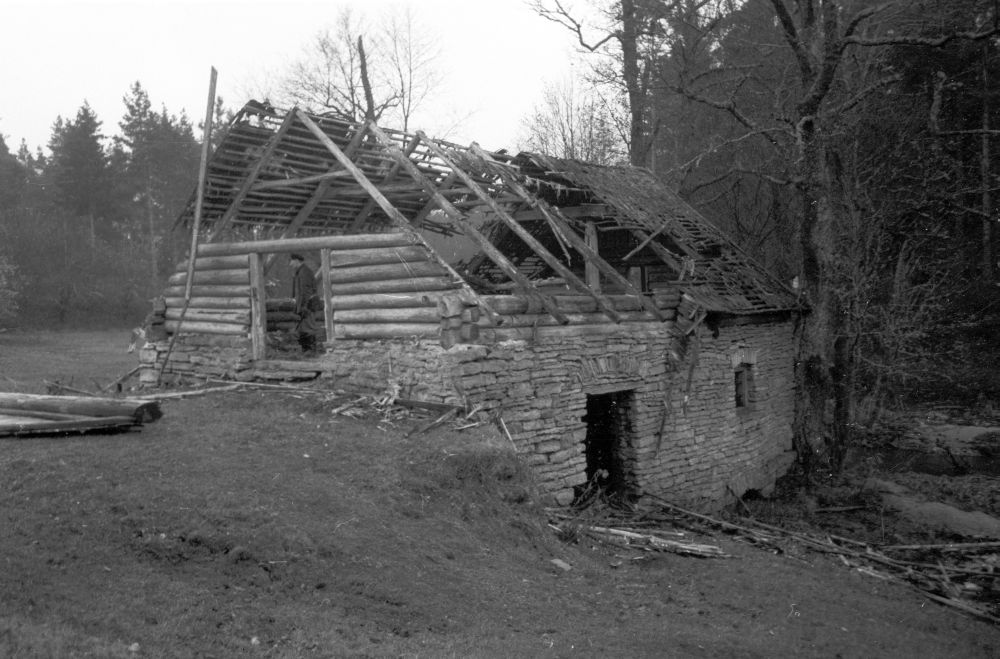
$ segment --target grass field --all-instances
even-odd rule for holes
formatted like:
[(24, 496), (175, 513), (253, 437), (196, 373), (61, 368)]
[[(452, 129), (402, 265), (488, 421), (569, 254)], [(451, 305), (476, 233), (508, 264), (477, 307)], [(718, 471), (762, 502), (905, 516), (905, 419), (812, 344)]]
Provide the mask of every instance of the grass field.
[[(547, 518), (517, 457), (486, 426), (460, 431), (448, 428), (412, 435), (428, 418), (370, 410), (358, 418), (331, 414), (331, 397), (322, 394), (245, 391), (163, 401), (164, 418), (133, 432), (0, 441), (0, 657), (564, 657), (996, 657), (1000, 651), (998, 629), (936, 605), (910, 591), (845, 568), (824, 556), (799, 552), (777, 555), (722, 536), (689, 536), (692, 541), (717, 544), (733, 558), (703, 559), (559, 541), (546, 525)], [(9, 388), (38, 392), (55, 380), (89, 389), (112, 381), (135, 365), (125, 333), (0, 333), (0, 369)]]

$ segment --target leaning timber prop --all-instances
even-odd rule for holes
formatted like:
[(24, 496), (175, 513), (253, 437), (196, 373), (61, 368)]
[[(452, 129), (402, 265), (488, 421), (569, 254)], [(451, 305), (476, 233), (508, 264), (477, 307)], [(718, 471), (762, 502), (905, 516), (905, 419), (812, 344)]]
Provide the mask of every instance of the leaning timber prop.
[(211, 136), (213, 115), (215, 103), (217, 72), (215, 68), (211, 66), (209, 88), (199, 170), (198, 183), (196, 194), (195, 214), (192, 230), (190, 250), (187, 265), (183, 298), (184, 302), (180, 312), (179, 318), (174, 326), (165, 328), (173, 333), (157, 377), (157, 386), (161, 382), (176, 343), (177, 337), (184, 328), (184, 319), (189, 307), (193, 292), (199, 233), (203, 210), (207, 173), (207, 168)]

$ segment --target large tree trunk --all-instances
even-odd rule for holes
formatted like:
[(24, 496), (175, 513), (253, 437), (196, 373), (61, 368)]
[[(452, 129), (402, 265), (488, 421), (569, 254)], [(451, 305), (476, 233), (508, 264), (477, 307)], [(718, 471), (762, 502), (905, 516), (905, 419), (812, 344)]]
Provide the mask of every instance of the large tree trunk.
[(813, 121), (800, 121), (800, 141), (803, 182), (800, 188), (802, 209), (799, 240), (802, 257), (802, 283), (810, 309), (799, 328), (797, 365), (798, 397), (796, 408), (796, 447), (804, 473), (809, 477), (823, 464), (835, 470), (840, 468), (848, 445), (851, 414), (851, 367), (849, 342), (844, 334), (845, 325), (844, 308), (833, 274), (837, 248), (838, 227), (843, 225), (839, 216), (844, 207), (840, 192), (839, 172), (829, 161), (826, 153), (816, 136)]
[(620, 40), (623, 58), (623, 76), (629, 103), (630, 116), (629, 147), (631, 165), (643, 167), (647, 165), (649, 147), (644, 124), (645, 109), (647, 104), (641, 82), (638, 47), (639, 19), (634, 0), (621, 0), (622, 28)]

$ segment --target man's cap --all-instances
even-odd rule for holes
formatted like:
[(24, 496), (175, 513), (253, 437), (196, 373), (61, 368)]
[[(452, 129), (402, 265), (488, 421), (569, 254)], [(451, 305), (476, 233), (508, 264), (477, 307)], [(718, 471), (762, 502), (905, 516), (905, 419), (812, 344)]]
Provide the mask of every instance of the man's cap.
[(291, 253), (289, 258), (291, 259), (289, 260), (294, 260), (305, 261), (304, 257), (300, 254), (296, 253)]

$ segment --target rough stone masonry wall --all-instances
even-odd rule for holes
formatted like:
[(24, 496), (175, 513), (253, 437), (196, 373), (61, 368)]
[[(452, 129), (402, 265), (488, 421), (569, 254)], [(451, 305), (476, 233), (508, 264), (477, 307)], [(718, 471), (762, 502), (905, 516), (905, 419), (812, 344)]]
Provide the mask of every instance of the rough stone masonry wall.
[[(704, 509), (711, 509), (751, 489), (767, 492), (795, 459), (792, 443), (794, 405), (794, 363), (792, 322), (722, 327), (716, 339), (706, 328), (699, 329), (697, 339), (688, 344), (685, 356), (661, 405), (667, 412), (662, 442), (647, 435), (637, 438), (637, 478), (645, 491)], [(745, 408), (736, 406), (734, 375), (737, 367), (748, 362), (751, 371), (750, 402)]]
[[(793, 377), (792, 324), (786, 322), (721, 328), (717, 338), (702, 326), (693, 337), (678, 339), (669, 323), (631, 323), (619, 333), (568, 338), (539, 336), (535, 342), (508, 341), (490, 345), (457, 345), (447, 349), (432, 340), (336, 340), (320, 360), (333, 386), (375, 392), (389, 391), (400, 398), (478, 406), (501, 419), (523, 459), (532, 467), (543, 490), (564, 504), (572, 500), (574, 488), (586, 482), (585, 438), (587, 394), (632, 391), (628, 403), (630, 433), (625, 439), (637, 492), (654, 494), (707, 511), (750, 489), (768, 490), (792, 462)], [(181, 336), (166, 373), (245, 379), (252, 377), (249, 340), (237, 337)], [(742, 363), (749, 363), (753, 374), (752, 401), (746, 408), (736, 408), (733, 372)], [(154, 377), (167, 345), (165, 341), (144, 348), (143, 362)]]
[[(630, 390), (631, 436), (627, 438), (637, 493), (654, 493), (707, 511), (750, 489), (767, 490), (792, 460), (793, 368), (791, 322), (723, 328), (715, 339), (706, 328), (699, 329), (697, 338), (678, 339), (665, 325), (631, 326), (619, 335), (540, 340), (534, 345), (514, 341), (493, 347), (469, 346), (456, 355), (461, 376), (458, 386), (468, 399), (500, 413), (519, 450), (538, 476), (544, 488), (562, 502), (571, 499), (573, 488), (585, 482), (586, 460), (583, 448), (588, 426), (585, 421), (587, 394), (601, 394), (616, 390)], [(734, 390), (734, 364), (753, 361), (754, 401), (746, 408), (736, 409)]]
[[(180, 334), (170, 354), (169, 362), (163, 372), (163, 384), (190, 378), (214, 378), (240, 380), (252, 380), (253, 374), (251, 358), (252, 348), (250, 339), (243, 336), (188, 334)], [(169, 348), (170, 339), (147, 343), (140, 351), (140, 383), (144, 385), (156, 385)]]

